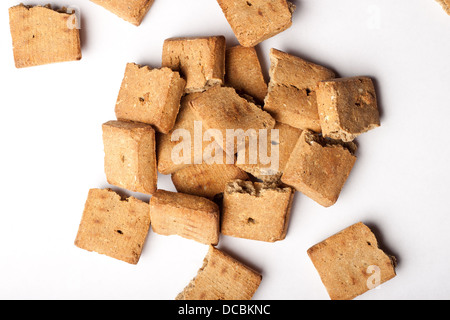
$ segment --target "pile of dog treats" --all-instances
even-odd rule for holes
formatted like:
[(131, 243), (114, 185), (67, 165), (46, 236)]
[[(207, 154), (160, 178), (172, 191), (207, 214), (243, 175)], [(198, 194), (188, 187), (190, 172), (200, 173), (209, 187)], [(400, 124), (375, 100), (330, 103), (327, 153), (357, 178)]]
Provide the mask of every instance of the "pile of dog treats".
[[(197, 275), (176, 298), (188, 300), (250, 300), (263, 280), (260, 274), (217, 248), (220, 235), (269, 242), (283, 241), (286, 237), (294, 194), (301, 193), (326, 208), (336, 203), (357, 159), (355, 138), (381, 125), (373, 79), (360, 76), (340, 79), (329, 69), (276, 49), (270, 51), (270, 82), (266, 84), (255, 46), (291, 27), (295, 6), (285, 0), (217, 0), (240, 45), (227, 48), (225, 37), (219, 36), (167, 39), (163, 44), (161, 67), (153, 68), (129, 62), (126, 66), (115, 108), (116, 118), (103, 124), (104, 160), (106, 179), (110, 185), (130, 191), (151, 195), (149, 203), (131, 197), (125, 198), (110, 189), (90, 189), (75, 242), (79, 248), (102, 254), (132, 264), (138, 264), (150, 227), (158, 235), (175, 235), (210, 246), (209, 251)], [(307, 253), (316, 268), (332, 300), (352, 299), (395, 277), (395, 258), (379, 249), (376, 237), (368, 227), (360, 222), (345, 229), (309, 249)], [(76, 16), (65, 9), (54, 10), (49, 6), (27, 6), (22, 4), (9, 9), (15, 63), (18, 68), (82, 59), (79, 29), (71, 27)], [(153, 4), (153, 0), (126, 1), (120, 0), (91, 0), (138, 27)], [(158, 189), (158, 173), (171, 176), (177, 192)], [(449, 12), (449, 0), (441, 0), (443, 7)]]

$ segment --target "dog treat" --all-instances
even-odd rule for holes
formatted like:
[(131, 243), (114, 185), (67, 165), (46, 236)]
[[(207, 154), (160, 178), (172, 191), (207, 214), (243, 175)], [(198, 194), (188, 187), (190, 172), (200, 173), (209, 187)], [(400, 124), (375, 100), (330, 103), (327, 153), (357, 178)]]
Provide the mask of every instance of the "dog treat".
[(173, 173), (171, 177), (177, 191), (180, 192), (213, 199), (217, 195), (224, 192), (227, 183), (231, 180), (240, 179), (245, 180), (249, 178), (247, 174), (244, 171), (232, 164), (202, 164), (200, 165), (192, 165)]
[(144, 243), (146, 239), (150, 226), (149, 204), (132, 197), (124, 199), (118, 194), (111, 190), (91, 189), (89, 193), (75, 243), (77, 247), (109, 256), (116, 259), (124, 261), (131, 264), (137, 264), (140, 258)]
[(235, 35), (241, 45), (247, 47), (253, 47), (265, 40), (270, 38), (288, 29), (292, 24), (292, 15), (295, 9), (295, 5), (285, 0), (217, 0), (223, 12)]
[(362, 294), (391, 279), (396, 276), (395, 269), (396, 262), (395, 257), (389, 256), (378, 248), (378, 243), (376, 237), (368, 227), (362, 223), (358, 223), (344, 230), (309, 249), (308, 254), (319, 274), (327, 290), (331, 300), (351, 300)]
[(170, 68), (175, 71), (179, 71), (187, 82), (185, 89), (186, 93), (201, 92), (206, 90), (211, 87), (224, 84), (225, 67), (226, 39), (222, 36), (214, 36), (212, 37), (190, 38), (174, 38), (165, 40), (163, 45), (162, 66)]
[(251, 300), (259, 286), (262, 280), (262, 276), (258, 273), (216, 248), (210, 246), (209, 250), (204, 260), (203, 265), (196, 276), (176, 298), (176, 300)]
[(16, 68), (21, 68), (48, 64), (62, 62), (80, 60), (82, 57), (81, 50), (79, 29), (77, 29), (77, 16), (73, 13), (66, 13), (66, 7), (58, 11), (52, 10), (49, 5), (44, 7), (40, 6), (31, 7), (20, 4), (9, 9), (10, 27), (13, 45), (13, 51)]
[(447, 13), (448, 14), (450, 15), (450, 0), (435, 0), (439, 3), (440, 3), (443, 8)]
[[(208, 161), (216, 156), (216, 152), (224, 153), (219, 144), (215, 142), (214, 138), (209, 141), (202, 141), (200, 143), (194, 139), (196, 135), (201, 136), (202, 140), (206, 130), (198, 118), (189, 104), (193, 99), (199, 97), (200, 93), (192, 93), (185, 96), (181, 99), (180, 111), (174, 126), (172, 130), (167, 134), (157, 134), (157, 145), (158, 171), (165, 175), (171, 174), (179, 170), (191, 165), (204, 163), (205, 160)], [(173, 160), (173, 152), (177, 153), (177, 158)], [(222, 163), (227, 163), (225, 158)]]
[(328, 140), (310, 131), (305, 130), (298, 141), (285, 168), (281, 181), (309, 197), (324, 207), (329, 207), (335, 204), (356, 160), (354, 153), (357, 146), (353, 143), (343, 143), (339, 141)]
[(219, 242), (220, 222), (220, 216), (219, 208), (217, 204), (205, 198), (195, 196), (181, 193), (176, 193), (163, 190), (159, 190), (150, 198), (150, 212), (152, 223), (152, 228), (155, 233), (163, 235), (176, 235), (205, 244), (211, 244), (215, 245)]
[(241, 238), (270, 242), (274, 242), (284, 240), (286, 236), (290, 215), (292, 202), (294, 194), (294, 190), (289, 187), (276, 187), (256, 182), (235, 180), (228, 183), (224, 195), (221, 222), (221, 233), (225, 235)]
[[(267, 147), (267, 154), (268, 159), (262, 160), (259, 154), (251, 156), (250, 153), (258, 150), (251, 150), (249, 147), (249, 143), (246, 143), (245, 154), (245, 160), (243, 154), (241, 159), (239, 152), (238, 155), (236, 166), (249, 173), (255, 177), (266, 182), (276, 182), (280, 180), (290, 156), (303, 130), (298, 129), (282, 123), (277, 122), (274, 128), (277, 132), (272, 133), (272, 130), (268, 130)], [(257, 161), (252, 163), (250, 162), (251, 157), (255, 160), (257, 156)], [(260, 135), (259, 143), (264, 143), (263, 142)], [(259, 153), (261, 153), (261, 144), (259, 145)]]
[(108, 183), (134, 192), (138, 192), (148, 194), (153, 194), (157, 188), (157, 175), (155, 137), (155, 131), (150, 125), (139, 123), (120, 121), (111, 121), (102, 125), (105, 156), (105, 171)]
[(116, 15), (121, 18), (131, 23), (136, 26), (139, 26), (147, 13), (150, 9), (154, 1), (155, 0), (135, 0), (131, 1), (117, 0), (90, 0), (93, 2), (103, 7)]
[(174, 126), (180, 106), (180, 101), (184, 92), (185, 80), (181, 78), (178, 72), (175, 72), (168, 68), (156, 69), (151, 69), (146, 66), (142, 67), (133, 63), (128, 63), (127, 65), (115, 108), (116, 115), (119, 120), (130, 120), (150, 124), (154, 126), (157, 131), (164, 133), (168, 133)]
[(316, 95), (316, 87), (318, 81), (334, 78), (335, 74), (330, 70), (297, 57), (275, 49), (271, 49), (270, 56), (271, 62), (268, 94), (265, 100), (264, 110), (270, 113), (277, 121), (305, 130), (311, 130), (316, 132), (320, 132), (321, 128)]
[(359, 135), (380, 126), (380, 119), (374, 85), (371, 79), (366, 77), (355, 77), (351, 78), (344, 78), (318, 82), (317, 95), (318, 107), (323, 136), (335, 139), (339, 139), (346, 142), (352, 141)]
[(238, 92), (242, 94), (246, 94), (256, 99), (258, 103), (262, 103), (266, 97), (268, 88), (267, 84), (265, 81), (260, 62), (255, 48), (251, 47), (234, 46), (226, 50), (226, 63), (225, 84), (234, 88)]
[(235, 139), (228, 139), (230, 143), (227, 144), (227, 139), (228, 131), (234, 131), (238, 136), (240, 131), (243, 135), (247, 133), (246, 140), (258, 134), (258, 129), (273, 129), (275, 125), (275, 121), (271, 116), (256, 105), (239, 96), (233, 88), (221, 87), (215, 87), (201, 94), (201, 96), (191, 101), (190, 104), (197, 116), (202, 122), (206, 129), (212, 129), (217, 130), (221, 133), (223, 140), (223, 144), (221, 145), (227, 154), (234, 154), (245, 146)]

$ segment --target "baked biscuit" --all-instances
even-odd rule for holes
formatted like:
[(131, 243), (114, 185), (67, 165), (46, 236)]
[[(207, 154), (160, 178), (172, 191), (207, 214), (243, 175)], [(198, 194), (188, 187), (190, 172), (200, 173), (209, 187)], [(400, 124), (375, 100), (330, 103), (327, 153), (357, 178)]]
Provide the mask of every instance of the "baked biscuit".
[(155, 0), (135, 0), (131, 1), (121, 0), (90, 0), (93, 2), (103, 7), (116, 15), (121, 18), (131, 23), (136, 26), (139, 26), (147, 13), (150, 9), (154, 1)]
[(178, 72), (175, 72), (168, 68), (156, 69), (151, 69), (146, 66), (142, 67), (133, 63), (128, 63), (125, 72), (117, 100), (115, 110), (116, 115), (119, 120), (127, 120), (140, 122), (152, 125), (158, 132), (167, 133), (173, 128), (179, 111), (181, 98), (184, 92), (185, 80), (181, 78)]
[(436, 0), (437, 2), (441, 4), (442, 8), (450, 15), (450, 0)]
[(176, 193), (163, 190), (159, 190), (150, 198), (150, 213), (152, 224), (152, 228), (155, 233), (163, 235), (178, 235), (184, 238), (191, 239), (204, 244), (210, 244), (217, 245), (219, 238), (220, 225), (219, 208), (217, 204), (205, 198), (195, 196), (181, 193)]
[(190, 104), (197, 116), (202, 122), (206, 129), (211, 129), (218, 130), (221, 134), (223, 141), (221, 145), (227, 154), (234, 154), (246, 145), (235, 139), (231, 139), (230, 131), (234, 132), (236, 137), (241, 136), (247, 140), (258, 135), (258, 129), (273, 129), (275, 125), (275, 120), (266, 112), (256, 105), (239, 96), (233, 88), (225, 87), (214, 87), (203, 93), (197, 98), (191, 101)]
[(362, 223), (357, 223), (320, 243), (312, 247), (308, 250), (308, 254), (319, 274), (332, 300), (351, 300), (362, 294), (395, 277), (396, 276), (395, 269), (396, 261), (394, 257), (388, 255), (379, 249), (377, 239), (370, 229)]
[(132, 264), (137, 264), (140, 258), (141, 254), (150, 226), (150, 216), (148, 204), (132, 197), (124, 199), (118, 194), (112, 190), (90, 189), (82, 218), (76, 238), (75, 245), (82, 249), (99, 253)]
[(223, 206), (221, 220), (221, 233), (225, 235), (241, 238), (269, 242), (275, 242), (285, 239), (289, 222), (292, 202), (295, 190), (288, 187), (276, 187), (256, 182), (237, 180), (228, 182), (225, 190), (223, 200)]
[(240, 179), (245, 180), (249, 178), (245, 172), (233, 164), (227, 164), (208, 164), (192, 165), (175, 172), (172, 175), (172, 181), (177, 191), (180, 192), (204, 197), (212, 199), (217, 195), (223, 193), (227, 183), (231, 180)]
[(33, 7), (20, 4), (9, 9), (10, 27), (13, 45), (13, 51), (16, 67), (21, 68), (48, 64), (62, 62), (79, 60), (82, 59), (79, 29), (77, 29), (77, 16), (73, 13), (70, 14), (65, 12), (65, 8), (59, 11), (52, 10), (50, 6), (37, 6)]
[(268, 112), (278, 121), (303, 130), (311, 130), (316, 132), (320, 132), (321, 128), (316, 96), (316, 87), (318, 81), (330, 79), (335, 77), (334, 73), (326, 68), (294, 56), (275, 49), (271, 49), (270, 56), (271, 63), (270, 72), (270, 78), (268, 94), (265, 100), (264, 110)]
[(263, 102), (267, 94), (268, 87), (265, 81), (260, 62), (255, 48), (251, 47), (236, 46), (228, 48), (226, 52), (226, 64), (225, 83), (226, 85), (234, 88), (239, 93), (248, 95), (255, 99), (260, 104)]
[(259, 286), (262, 279), (261, 275), (218, 249), (211, 246), (204, 260), (203, 265), (196, 276), (176, 298), (176, 300), (251, 300)]
[(214, 36), (210, 37), (188, 38), (174, 38), (165, 40), (163, 45), (162, 66), (170, 68), (175, 71), (179, 71), (187, 82), (185, 89), (186, 93), (201, 92), (218, 85), (223, 85), (225, 72), (225, 63), (226, 41), (225, 37), (221, 36)]
[(285, 0), (217, 0), (223, 12), (235, 35), (241, 45), (247, 47), (253, 47), (265, 40), (270, 38), (288, 29), (292, 24), (292, 14), (296, 7), (291, 3)]
[(121, 121), (110, 121), (102, 125), (105, 156), (105, 172), (108, 183), (134, 192), (138, 192), (146, 194), (153, 194), (157, 188), (157, 175), (155, 137), (155, 131), (151, 126), (146, 124)]
[(352, 141), (361, 134), (380, 126), (380, 119), (375, 88), (372, 80), (367, 77), (353, 77), (351, 78), (342, 78), (319, 82), (317, 89), (317, 100), (321, 126), (323, 135), (333, 139), (339, 139), (346, 142)]
[(295, 147), (285, 168), (281, 181), (309, 197), (324, 207), (329, 207), (335, 204), (345, 183), (348, 178), (356, 160), (354, 153), (356, 150), (356, 144), (324, 139), (320, 136), (310, 131), (306, 130), (302, 134)]

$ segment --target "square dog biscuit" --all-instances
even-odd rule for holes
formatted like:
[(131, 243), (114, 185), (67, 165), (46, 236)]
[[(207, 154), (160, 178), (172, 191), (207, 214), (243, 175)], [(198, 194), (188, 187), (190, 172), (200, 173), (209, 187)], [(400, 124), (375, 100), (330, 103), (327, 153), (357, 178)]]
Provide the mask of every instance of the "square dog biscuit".
[(361, 222), (353, 225), (309, 249), (308, 254), (319, 274), (323, 283), (327, 290), (331, 300), (351, 300), (362, 294), (395, 277), (396, 276), (395, 269), (396, 262), (395, 257), (389, 256), (378, 247), (378, 242), (375, 236), (369, 228)]
[(163, 190), (159, 190), (150, 198), (150, 212), (152, 223), (152, 228), (155, 233), (163, 235), (178, 235), (184, 238), (194, 240), (201, 243), (217, 245), (219, 241), (220, 224), (219, 209), (217, 204), (205, 198), (195, 196), (181, 193), (176, 193)]
[(153, 194), (157, 188), (157, 171), (156, 160), (155, 131), (150, 125), (139, 123), (120, 121), (110, 121), (102, 125), (105, 156), (105, 171), (108, 183), (134, 192), (138, 192), (146, 194)]
[(259, 150), (250, 148), (250, 144), (246, 142), (245, 155), (242, 150), (238, 153), (236, 166), (255, 177), (265, 182), (276, 182), (280, 180), (292, 152), (302, 132), (302, 130), (295, 128), (283, 123), (277, 122), (273, 130), (267, 130), (267, 153), (266, 151), (267, 158), (263, 160), (261, 153), (264, 154), (261, 143), (264, 143), (263, 138), (260, 134), (259, 139)]
[(268, 112), (278, 121), (303, 130), (311, 130), (317, 132), (321, 132), (321, 128), (315, 89), (319, 80), (325, 80), (336, 77), (334, 73), (326, 68), (294, 56), (275, 49), (271, 49), (270, 56), (271, 63), (270, 72), (270, 80), (268, 94), (265, 100), (264, 110)]
[(142, 67), (133, 63), (128, 63), (125, 72), (117, 100), (115, 110), (116, 115), (119, 120), (127, 120), (140, 122), (150, 124), (155, 127), (157, 131), (164, 133), (169, 132), (174, 126), (180, 106), (180, 101), (184, 92), (185, 80), (181, 78), (178, 72), (175, 72), (168, 68), (156, 69), (151, 69), (146, 66)]
[(284, 172), (281, 181), (309, 197), (324, 207), (329, 207), (335, 204), (338, 199), (342, 189), (354, 165), (356, 158), (354, 154), (356, 147), (353, 143), (345, 143), (324, 139), (320, 136), (307, 130), (302, 133), (291, 155)]
[(226, 39), (222, 36), (213, 36), (211, 37), (189, 38), (174, 38), (165, 40), (163, 45), (162, 66), (170, 68), (175, 71), (179, 71), (186, 80), (186, 93), (201, 92), (206, 90), (211, 87), (224, 84), (225, 67)]
[(136, 26), (139, 26), (147, 13), (150, 9), (154, 1), (155, 0), (135, 0), (131, 1), (117, 0), (90, 0), (93, 2), (103, 7), (116, 15), (121, 18), (131, 23)]
[(275, 242), (285, 239), (289, 222), (292, 202), (295, 190), (288, 187), (276, 187), (256, 182), (238, 180), (234, 180), (227, 184), (223, 199), (223, 205), (221, 221), (221, 233), (225, 235), (241, 238), (269, 242)]
[(181, 293), (177, 295), (176, 300), (251, 300), (258, 288), (262, 280), (262, 276), (258, 273), (220, 250), (210, 246), (209, 250), (204, 260), (203, 265), (196, 276), (185, 288)]
[[(224, 153), (217, 142), (212, 138), (210, 142), (203, 141), (206, 130), (194, 112), (189, 102), (198, 97), (201, 93), (192, 93), (184, 96), (181, 100), (180, 111), (174, 126), (172, 130), (166, 134), (157, 134), (157, 147), (158, 171), (162, 174), (166, 175), (171, 174), (186, 167), (197, 164), (201, 164), (215, 157), (217, 151), (217, 157)], [(201, 146), (195, 138), (197, 135), (202, 137)], [(224, 159), (223, 163), (227, 162)]]
[(118, 194), (112, 190), (90, 189), (88, 197), (75, 242), (76, 246), (82, 249), (101, 254), (132, 264), (137, 264), (140, 258), (141, 254), (150, 226), (150, 216), (148, 204), (132, 197), (124, 199)]
[(441, 3), (442, 8), (446, 11), (446, 13), (450, 15), (450, 0), (436, 0), (440, 5)]
[(241, 45), (247, 47), (253, 47), (265, 40), (270, 38), (288, 29), (292, 24), (292, 14), (296, 7), (291, 3), (285, 0), (217, 0), (223, 12), (235, 35)]
[[(260, 129), (273, 129), (275, 125), (275, 120), (266, 112), (256, 105), (241, 97), (236, 93), (235, 89), (227, 87), (215, 87), (201, 94), (198, 98), (191, 101), (190, 103), (197, 116), (202, 122), (206, 129), (214, 130), (218, 135), (222, 137), (223, 143), (219, 145), (228, 155), (233, 155), (241, 148), (245, 147), (244, 141), (258, 135)], [(238, 140), (235, 140), (230, 132), (234, 133)]]
[(225, 85), (232, 87), (241, 94), (246, 94), (252, 97), (259, 103), (263, 103), (264, 100), (267, 94), (268, 87), (264, 77), (259, 59), (255, 48), (251, 47), (236, 46), (228, 48), (226, 52), (226, 62)]
[(208, 164), (192, 165), (182, 169), (172, 174), (172, 181), (177, 191), (185, 193), (204, 197), (212, 199), (217, 195), (223, 193), (227, 184), (230, 180), (239, 179), (245, 180), (249, 178), (245, 172), (233, 164), (227, 164)]
[(317, 93), (317, 100), (321, 126), (323, 135), (333, 139), (339, 139), (346, 142), (352, 141), (361, 134), (380, 126), (380, 119), (376, 94), (373, 82), (369, 77), (353, 77), (351, 78), (344, 78), (318, 82)]
[(66, 13), (64, 8), (59, 11), (52, 10), (50, 6), (37, 6), (33, 7), (20, 4), (9, 9), (10, 27), (13, 45), (13, 51), (16, 68), (21, 68), (48, 64), (61, 62), (81, 60), (81, 49), (79, 29), (77, 29), (77, 16), (73, 13)]

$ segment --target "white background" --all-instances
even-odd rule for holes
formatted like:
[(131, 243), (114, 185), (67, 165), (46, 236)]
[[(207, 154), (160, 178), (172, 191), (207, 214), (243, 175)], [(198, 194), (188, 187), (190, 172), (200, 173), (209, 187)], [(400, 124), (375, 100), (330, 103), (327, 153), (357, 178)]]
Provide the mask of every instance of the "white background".
[[(286, 240), (272, 244), (222, 236), (218, 247), (262, 273), (263, 280), (253, 299), (328, 299), (327, 293), (306, 253), (308, 248), (360, 220), (373, 227), (383, 247), (398, 257), (397, 277), (357, 299), (450, 299), (450, 187), (448, 128), (450, 119), (450, 19), (434, 0), (297, 0), (293, 26), (282, 34), (264, 42), (258, 48), (266, 74), (269, 66), (268, 52), (273, 47), (334, 69), (340, 77), (363, 75), (375, 78), (382, 112), (382, 126), (358, 138), (359, 149), (357, 162), (337, 204), (327, 210), (297, 192)], [(115, 118), (114, 107), (127, 61), (159, 68), (164, 39), (176, 36), (225, 35), (230, 46), (238, 43), (215, 0), (157, 0), (140, 27), (135, 27), (87, 0), (51, 1), (55, 6), (74, 5), (81, 9), (82, 61), (21, 69), (14, 68), (7, 9), (20, 1), (2, 0), (0, 4), (0, 118), (0, 299), (173, 299), (196, 274), (207, 251), (207, 246), (175, 236), (166, 237), (150, 232), (139, 263), (135, 266), (104, 256), (79, 249), (73, 245), (89, 189), (108, 187), (103, 171), (102, 123)], [(169, 176), (160, 176), (159, 188), (174, 190)], [(24, 4), (45, 4), (49, 1), (35, 1)]]

